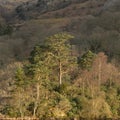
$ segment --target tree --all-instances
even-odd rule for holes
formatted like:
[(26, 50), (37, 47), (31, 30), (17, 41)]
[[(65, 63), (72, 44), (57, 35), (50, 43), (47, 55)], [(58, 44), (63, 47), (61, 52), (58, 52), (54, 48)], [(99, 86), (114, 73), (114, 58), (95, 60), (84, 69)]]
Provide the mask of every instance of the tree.
[(86, 52), (86, 53), (82, 55), (82, 56), (78, 61), (79, 66), (83, 69), (88, 69), (89, 70), (92, 66), (94, 61), (95, 55), (93, 52), (89, 51)]
[(50, 50), (51, 53), (54, 60), (54, 65), (56, 66), (58, 73), (59, 85), (61, 85), (63, 80), (63, 77), (65, 73), (69, 73), (68, 72), (75, 61), (74, 57), (70, 55), (71, 51), (70, 47), (69, 40), (73, 38), (73, 36), (69, 34), (65, 33), (59, 33), (57, 34), (56, 34), (47, 38), (46, 40), (46, 44), (49, 46)]
[(33, 81), (36, 87), (36, 96), (34, 102), (33, 116), (35, 117), (36, 115), (37, 110), (40, 99), (40, 88), (44, 83), (45, 81), (49, 79), (50, 69), (51, 63), (50, 65), (51, 61), (51, 55), (49, 54), (49, 50), (48, 46), (44, 45), (38, 45), (34, 47), (33, 51), (32, 51), (30, 56), (29, 61), (30, 62), (28, 66), (27, 65), (28, 71), (28, 76), (29, 74), (31, 78), (32, 76), (32, 81)]
[(25, 99), (26, 98), (25, 95), (25, 86), (26, 88), (25, 84), (26, 86), (25, 81), (25, 77), (24, 70), (20, 67), (19, 67), (16, 72), (15, 76), (15, 80), (14, 85), (15, 85), (14, 94), (14, 98), (16, 99), (16, 103), (15, 101), (17, 107), (19, 110), (20, 116), (23, 117), (24, 116), (25, 108), (23, 107), (26, 102)]

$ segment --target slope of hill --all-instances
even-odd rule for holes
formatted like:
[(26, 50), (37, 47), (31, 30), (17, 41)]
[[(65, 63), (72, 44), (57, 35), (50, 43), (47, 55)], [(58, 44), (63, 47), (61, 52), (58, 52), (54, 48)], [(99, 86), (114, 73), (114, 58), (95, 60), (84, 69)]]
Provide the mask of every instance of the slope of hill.
[(32, 0), (0, 0), (0, 14), (1, 14), (3, 18), (7, 19), (9, 22), (10, 18), (15, 17), (13, 15), (16, 7), (21, 4)]
[[(18, 108), (18, 94), (17, 90), (14, 91), (16, 96), (15, 101), (11, 101), (11, 91), (13, 93), (15, 78), (15, 72), (18, 74), (18, 84), (20, 81), (20, 86), (24, 86), (23, 82), (25, 79), (25, 84), (29, 83), (33, 86), (20, 92), (25, 95), (22, 96), (28, 98), (22, 99), (23, 103), (22, 106), (26, 107), (27, 112), (24, 114), (28, 116), (32, 115), (33, 111), (31, 111), (35, 105), (32, 101), (35, 101), (27, 96), (29, 95), (35, 97), (35, 91), (33, 87), (34, 82), (36, 84), (32, 78), (26, 77), (25, 70), (26, 72), (26, 66), (35, 67), (35, 69), (31, 68), (30, 72), (32, 70), (36, 70), (36, 66), (39, 66), (39, 64), (34, 66), (31, 64), (28, 65), (26, 59), (28, 58), (31, 51), (36, 44), (44, 43), (44, 41), (47, 37), (60, 32), (67, 32), (75, 36), (70, 44), (74, 51), (76, 59), (83, 57), (82, 62), (88, 60), (87, 66), (89, 69), (89, 61), (91, 67), (91, 58), (92, 60), (93, 67), (91, 70), (87, 69), (85, 71), (80, 68), (73, 68), (76, 69), (72, 71), (64, 77), (65, 83), (61, 88), (56, 82), (58, 82), (58, 74), (55, 73), (60, 70), (56, 66), (58, 66), (58, 62), (55, 66), (50, 66), (49, 70), (45, 68), (43, 63), (43, 68), (41, 73), (48, 71), (50, 72), (47, 76), (42, 77), (44, 83), (41, 84), (40, 92), (43, 91), (40, 97), (41, 101), (40, 104), (40, 111), (38, 112), (38, 116), (43, 115), (43, 118), (50, 113), (49, 104), (51, 106), (50, 100), (57, 101), (56, 104), (56, 110), (59, 114), (61, 110), (65, 111), (64, 114), (67, 110), (66, 116), (69, 114), (72, 118), (74, 114), (75, 116), (79, 114), (81, 115), (84, 113), (83, 117), (87, 117), (86, 114), (93, 117), (93, 112), (96, 119), (96, 112), (99, 116), (99, 118), (103, 117), (106, 120), (105, 116), (110, 117), (111, 116), (117, 118), (120, 114), (119, 108), (120, 104), (119, 100), (120, 94), (119, 84), (120, 73), (118, 69), (120, 61), (120, 0), (4, 0), (0, 0), (0, 83), (0, 112), (7, 115), (11, 114), (11, 116), (19, 116)], [(91, 56), (95, 52), (96, 59), (93, 63)], [(46, 105), (41, 104), (46, 99), (49, 105), (45, 104)], [(43, 54), (40, 54), (40, 59), (44, 60)], [(25, 64), (25, 68), (21, 69), (22, 64)], [(59, 98), (61, 96), (65, 96), (61, 99), (62, 101), (61, 103)], [(15, 104), (15, 108), (9, 105), (16, 103)], [(65, 68), (69, 67), (69, 64), (62, 67)], [(49, 75), (51, 76), (50, 81), (47, 80)], [(115, 64), (106, 63), (110, 61)], [(16, 72), (16, 70), (18, 67), (21, 68)], [(61, 104), (58, 107), (58, 101)], [(52, 108), (51, 110), (54, 114), (55, 113)], [(53, 68), (52, 74), (51, 71), (51, 67)], [(46, 97), (46, 95), (50, 97), (50, 99)], [(45, 99), (41, 99), (44, 95)], [(82, 54), (87, 53), (85, 56)], [(45, 54), (45, 60), (46, 58), (46, 52)], [(108, 61), (106, 60), (108, 55)], [(26, 82), (27, 79), (30, 82)], [(94, 103), (100, 103), (98, 104), (92, 104)], [(45, 82), (44, 78), (47, 79)], [(38, 56), (34, 59), (38, 58), (39, 54)], [(56, 102), (51, 102), (54, 104)], [(62, 107), (65, 106), (65, 109)], [(117, 63), (117, 67), (115, 66)], [(32, 84), (30, 83), (32, 80)], [(51, 91), (53, 92), (51, 95)], [(30, 101), (28, 105), (29, 99)], [(65, 62), (66, 65), (66, 59)]]
[(42, 17), (63, 17), (74, 16), (72, 15), (76, 16), (80, 16), (90, 14), (95, 14), (101, 10), (104, 5), (104, 4), (106, 0), (97, 1), (93, 0), (94, 1), (84, 0), (70, 0), (66, 1), (60, 0), (61, 1), (54, 0), (52, 1), (38, 0), (38, 2), (34, 2), (34, 4), (32, 4), (32, 2), (27, 3), (23, 4), (22, 4), (16, 8), (16, 11), (20, 18), (25, 19), (27, 19), (37, 17), (43, 15)]
[[(9, 16), (9, 12), (6, 14), (8, 22), (11, 20), (14, 31), (11, 36), (4, 36), (0, 37), (0, 43), (1, 55), (0, 60), (1, 58), (1, 64), (5, 63), (10, 60), (17, 59), (21, 60), (22, 59), (28, 56), (29, 53), (33, 47), (36, 43), (39, 43), (44, 40), (45, 37), (58, 32), (63, 31), (69, 32), (75, 36), (75, 40), (71, 43), (77, 45), (79, 50), (82, 51), (89, 49), (93, 50), (95, 52), (103, 51), (111, 57), (115, 57), (118, 58), (120, 49), (119, 48), (120, 43), (119, 39), (120, 35), (120, 22), (119, 24), (120, 18), (120, 11), (118, 6), (120, 5), (118, 0), (82, 0), (65, 0), (67, 1), (62, 0), (58, 1), (59, 0), (48, 1), (50, 0), (37, 0), (39, 1), (27, 0), (29, 1), (23, 3), (23, 0), (18, 1), (20, 2), (14, 0), (10, 1), (11, 0), (6, 0), (6, 4), (1, 0), (2, 5), (2, 9), (0, 10), (3, 10), (3, 6), (5, 5), (4, 9), (8, 9), (7, 5), (13, 5), (14, 7), (12, 14), (14, 16)], [(109, 44), (109, 47), (105, 47), (108, 46)]]
[(13, 8), (22, 3), (29, 1), (30, 0), (0, 0), (0, 4), (5, 7), (12, 8)]

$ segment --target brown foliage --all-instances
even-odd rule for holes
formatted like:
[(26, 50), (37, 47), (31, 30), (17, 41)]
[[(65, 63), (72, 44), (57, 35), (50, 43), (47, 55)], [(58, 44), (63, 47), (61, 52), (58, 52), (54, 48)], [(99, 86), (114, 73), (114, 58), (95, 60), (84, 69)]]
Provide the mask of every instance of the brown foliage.
[(76, 82), (77, 86), (78, 84), (80, 87), (83, 82), (87, 84), (88, 85), (92, 85), (90, 84), (97, 86), (95, 85), (100, 86), (102, 84), (106, 83), (108, 80), (110, 85), (112, 81), (113, 82), (117, 82), (119, 77), (119, 71), (113, 64), (109, 63), (108, 64), (107, 57), (103, 52), (99, 52), (101, 53), (98, 53), (94, 61), (92, 68), (89, 70), (84, 70), (80, 71), (80, 73), (79, 77)]

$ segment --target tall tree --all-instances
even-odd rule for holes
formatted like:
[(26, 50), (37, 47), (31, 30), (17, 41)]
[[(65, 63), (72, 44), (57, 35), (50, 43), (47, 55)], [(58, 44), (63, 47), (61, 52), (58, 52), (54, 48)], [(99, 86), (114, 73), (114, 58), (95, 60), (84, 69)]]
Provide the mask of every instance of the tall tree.
[(23, 117), (24, 115), (24, 111), (25, 113), (24, 109), (25, 111), (24, 104), (26, 103), (25, 98), (26, 100), (25, 93), (25, 86), (26, 88), (25, 77), (24, 70), (20, 67), (19, 67), (16, 72), (15, 77), (15, 83), (14, 81), (15, 88), (14, 93), (14, 97), (16, 101), (17, 102), (15, 102), (19, 111), (20, 116)]
[(43, 83), (44, 82), (49, 78), (50, 68), (50, 59), (51, 61), (50, 57), (49, 50), (48, 46), (44, 45), (37, 45), (37, 47), (36, 45), (31, 53), (31, 55), (29, 59), (30, 64), (28, 66), (29, 70), (27, 71), (29, 71), (29, 75), (31, 75), (33, 80), (34, 80), (36, 88), (36, 96), (34, 104), (33, 116), (36, 116), (36, 114), (38, 106), (40, 99), (40, 87)]
[(71, 48), (69, 42), (70, 39), (75, 38), (71, 35), (66, 33), (59, 33), (57, 34), (56, 34), (47, 38), (46, 40), (46, 44), (49, 46), (50, 50), (51, 53), (54, 60), (54, 63), (58, 70), (58, 73), (59, 85), (61, 85), (63, 80), (63, 75), (68, 72), (75, 61), (74, 57), (70, 55), (71, 51)]

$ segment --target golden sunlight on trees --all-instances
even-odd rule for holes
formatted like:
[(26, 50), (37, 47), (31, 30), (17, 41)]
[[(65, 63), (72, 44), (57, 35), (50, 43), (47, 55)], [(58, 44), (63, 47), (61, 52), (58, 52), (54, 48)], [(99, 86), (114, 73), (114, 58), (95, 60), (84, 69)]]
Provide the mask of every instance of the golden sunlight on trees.
[(70, 43), (69, 45), (69, 40), (73, 38), (74, 37), (70, 35), (65, 33), (58, 33), (60, 34), (56, 34), (48, 38), (47, 37), (46, 44), (50, 47), (50, 51), (53, 57), (52, 59), (54, 59), (54, 63), (57, 68), (58, 72), (57, 75), (58, 73), (59, 84), (61, 85), (63, 81), (62, 79), (63, 79), (64, 74), (67, 74), (68, 72), (69, 70), (70, 72), (71, 66), (72, 68), (75, 61), (75, 58), (72, 56), (70, 56), (71, 52)]
[[(67, 33), (59, 33), (46, 38), (44, 43), (35, 46), (31, 52), (29, 59), (20, 65), (15, 65), (19, 67), (16, 70), (15, 75), (11, 77), (13, 81), (10, 85), (9, 92), (10, 97), (9, 98), (10, 102), (7, 104), (2, 106), (0, 112), (5, 115), (12, 117), (23, 117), (28, 116), (38, 118), (43, 120), (50, 119), (54, 120), (59, 119), (66, 119), (70, 120), (75, 119), (75, 120), (86, 119), (90, 120), (91, 119), (108, 119), (119, 118), (120, 113), (119, 111), (120, 101), (119, 103), (120, 93), (120, 85), (119, 81), (120, 77), (119, 70), (113, 63), (108, 62), (107, 56), (102, 52), (96, 54), (90, 51), (85, 52), (81, 57), (77, 58), (77, 56), (71, 54), (72, 50), (70, 46), (69, 40), (73, 38), (73, 36)], [(3, 71), (0, 71), (1, 76), (3, 73)], [(12, 67), (8, 69), (13, 69)]]

